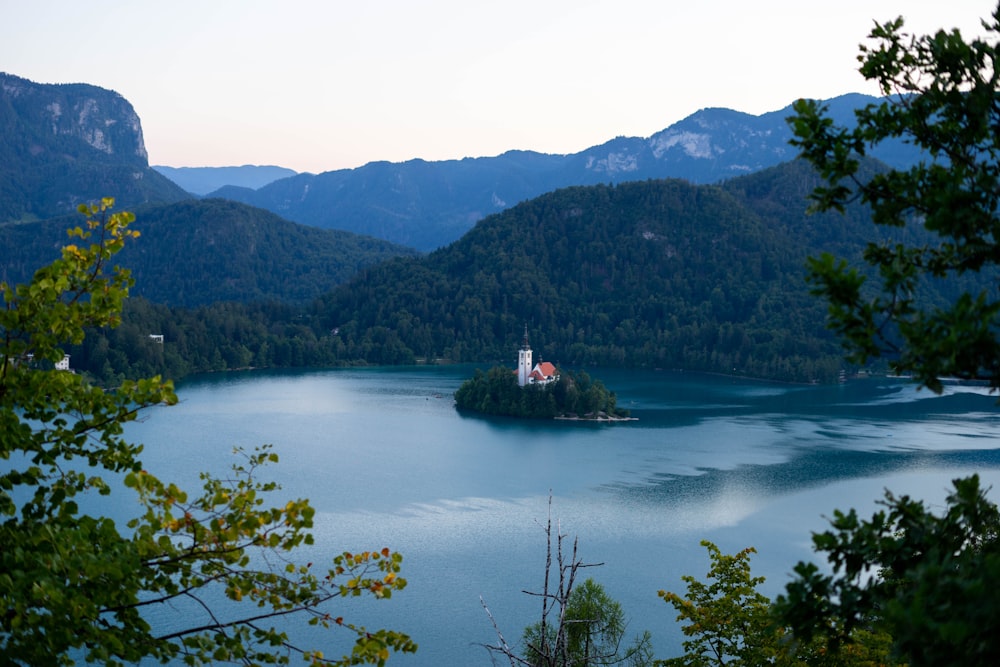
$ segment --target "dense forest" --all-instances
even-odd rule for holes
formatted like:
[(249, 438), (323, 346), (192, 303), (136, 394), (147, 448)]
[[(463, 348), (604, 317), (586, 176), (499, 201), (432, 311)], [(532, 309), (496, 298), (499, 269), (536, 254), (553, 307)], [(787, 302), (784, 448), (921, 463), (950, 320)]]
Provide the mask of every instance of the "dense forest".
[(121, 324), (116, 328), (93, 331), (78, 345), (68, 349), (73, 370), (88, 372), (105, 385), (111, 385), (125, 378), (144, 377), (158, 374), (179, 380), (189, 374), (256, 367), (315, 367), (341, 365), (351, 356), (337, 337), (317, 335), (302, 308), (276, 303), (259, 304), (219, 303), (193, 308), (173, 308), (138, 298), (129, 298), (125, 303)]
[[(677, 180), (569, 188), (551, 193), (484, 220), (460, 240), (427, 256), (397, 257), (361, 270), (353, 279), (305, 305), (216, 303), (192, 309), (171, 309), (142, 300), (128, 305), (121, 329), (93, 336), (74, 352), (73, 365), (109, 377), (131, 372), (164, 372), (176, 379), (192, 372), (230, 368), (502, 361), (516, 351), (525, 323), (533, 330), (533, 344), (543, 356), (563, 367), (616, 366), (699, 370), (800, 382), (833, 382), (844, 369), (840, 345), (825, 328), (826, 306), (810, 293), (804, 277), (806, 256), (826, 251), (857, 258), (873, 232), (864, 209), (850, 206), (846, 215), (806, 215), (807, 197), (816, 179), (804, 164), (793, 162), (716, 186), (696, 186)], [(162, 349), (148, 343), (149, 334), (164, 334)], [(928, 292), (928, 304), (947, 296), (942, 292)], [(901, 228), (890, 232), (902, 238), (914, 232)], [(230, 204), (207, 202), (221, 209)]]
[[(875, 240), (869, 214), (859, 205), (850, 206), (845, 214), (808, 215), (808, 195), (818, 183), (810, 166), (796, 161), (721, 184), (696, 186), (677, 179), (561, 189), (484, 220), (460, 240), (421, 259), (398, 259), (366, 269), (354, 280), (323, 298), (316, 315), (349, 343), (378, 333), (396, 348), (395, 354), (473, 362), (506, 358), (515, 347), (525, 322), (532, 328), (534, 342), (546, 358), (565, 366), (623, 366), (699, 370), (796, 381), (833, 381), (843, 369), (840, 345), (825, 328), (826, 306), (809, 292), (805, 279), (806, 257), (828, 251), (846, 257), (859, 258), (866, 242)], [(918, 232), (902, 228), (887, 232), (904, 241)], [(941, 290), (923, 295), (929, 303), (941, 302)]]
[[(130, 270), (136, 282), (130, 293), (158, 303), (176, 306), (199, 306), (219, 302), (281, 302), (304, 305), (350, 279), (362, 268), (396, 256), (416, 256), (414, 250), (377, 239), (335, 230), (324, 230), (289, 222), (268, 211), (221, 199), (187, 200), (170, 205), (138, 207), (132, 228), (140, 232), (140, 237), (125, 247), (114, 261)], [(66, 230), (81, 224), (84, 218), (76, 214), (42, 222), (0, 225), (0, 247), (6, 248), (1, 278), (10, 282), (25, 282), (36, 268), (53, 260), (68, 241)], [(116, 203), (115, 210), (125, 210)]]

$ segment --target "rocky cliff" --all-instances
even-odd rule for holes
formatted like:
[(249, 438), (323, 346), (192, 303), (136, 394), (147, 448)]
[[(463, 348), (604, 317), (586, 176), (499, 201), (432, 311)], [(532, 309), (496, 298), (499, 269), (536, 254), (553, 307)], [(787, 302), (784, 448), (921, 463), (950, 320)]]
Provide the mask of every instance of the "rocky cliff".
[(149, 167), (139, 116), (129, 102), (116, 92), (85, 84), (40, 84), (6, 73), (0, 73), (0, 222), (45, 218), (71, 212), (77, 204), (107, 196), (115, 197), (120, 209), (146, 203), (166, 203), (181, 200), (187, 196), (182, 189)]

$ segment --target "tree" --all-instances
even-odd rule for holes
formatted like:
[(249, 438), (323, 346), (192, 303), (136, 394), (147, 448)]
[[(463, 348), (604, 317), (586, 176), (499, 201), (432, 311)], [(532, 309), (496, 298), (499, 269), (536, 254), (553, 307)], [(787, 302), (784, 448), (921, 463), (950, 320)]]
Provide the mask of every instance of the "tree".
[(895, 657), (913, 667), (949, 664), (976, 666), (996, 665), (1000, 659), (1000, 643), (995, 639), (1000, 607), (995, 591), (1000, 584), (1000, 512), (985, 497), (977, 476), (954, 481), (954, 492), (948, 496), (946, 512), (937, 517), (920, 501), (886, 492), (883, 508), (866, 521), (860, 520), (855, 511), (835, 512), (830, 529), (813, 537), (816, 550), (826, 553), (833, 572), (822, 572), (815, 564), (799, 563), (784, 595), (776, 600), (776, 613), (802, 644), (819, 637), (833, 653), (854, 645), (852, 634), (859, 630), (883, 632), (890, 636)]
[[(592, 667), (614, 665), (629, 667), (645, 667), (652, 664), (651, 635), (647, 632), (637, 635), (629, 645), (623, 645), (627, 625), (620, 604), (609, 596), (600, 584), (589, 578), (578, 588), (576, 579), (580, 569), (600, 565), (584, 563), (577, 557), (577, 540), (573, 541), (572, 550), (568, 557), (563, 548), (565, 536), (552, 524), (550, 496), (548, 520), (544, 528), (546, 535), (546, 562), (542, 592), (525, 592), (540, 599), (542, 604), (540, 620), (524, 629), (522, 641), (523, 649), (520, 653), (508, 644), (485, 602), (481, 601), (496, 630), (498, 644), (484, 646), (492, 653), (506, 657), (512, 667)], [(553, 541), (555, 548), (555, 563), (553, 563)]]
[(686, 597), (662, 590), (657, 594), (678, 611), (677, 621), (688, 622), (683, 628), (684, 634), (691, 638), (684, 641), (685, 656), (663, 661), (663, 665), (682, 667), (703, 667), (711, 665), (744, 665), (748, 666), (769, 664), (777, 653), (779, 635), (772, 629), (769, 614), (770, 600), (756, 589), (765, 579), (751, 576), (749, 558), (756, 550), (751, 547), (732, 555), (724, 555), (716, 545), (708, 541), (700, 542), (708, 551), (712, 566), (707, 574), (708, 582), (702, 582), (688, 574), (681, 578), (687, 585)]
[(678, 611), (677, 620), (687, 622), (682, 631), (690, 638), (683, 643), (685, 654), (681, 657), (655, 662), (662, 667), (708, 667), (714, 665), (748, 666), (769, 665), (797, 667), (802, 665), (840, 667), (871, 667), (895, 664), (889, 657), (889, 637), (884, 633), (873, 632), (866, 628), (857, 628), (850, 633), (851, 645), (834, 655), (827, 651), (822, 632), (805, 642), (791, 642), (787, 625), (775, 619), (771, 600), (757, 589), (766, 579), (751, 576), (750, 556), (757, 552), (752, 546), (732, 555), (723, 554), (711, 541), (701, 541), (708, 551), (712, 565), (704, 583), (689, 575), (681, 578), (687, 583), (686, 597), (662, 590), (657, 594)]
[[(828, 298), (831, 327), (840, 333), (853, 360), (862, 363), (885, 354), (896, 372), (911, 373), (933, 391), (941, 391), (940, 377), (986, 378), (993, 388), (1000, 388), (1000, 299), (992, 282), (985, 287), (968, 279), (981, 271), (990, 280), (1000, 263), (1000, 221), (997, 216), (1000, 199), (1000, 65), (997, 38), (1000, 33), (1000, 5), (988, 21), (982, 21), (985, 36), (966, 41), (957, 29), (919, 37), (903, 32), (903, 18), (877, 25), (870, 34), (873, 44), (860, 46), (861, 74), (877, 83), (887, 97), (856, 112), (857, 124), (853, 128), (835, 127), (825, 108), (813, 101), (798, 100), (791, 122), (801, 155), (815, 166), (827, 184), (813, 193), (815, 210), (843, 210), (848, 201), (859, 200), (870, 207), (874, 222), (884, 230), (885, 240), (868, 244), (863, 260), (875, 271), (866, 272), (828, 254), (809, 260), (809, 270), (815, 293)], [(926, 159), (908, 170), (884, 170), (871, 177), (864, 177), (867, 151), (887, 138), (901, 138), (922, 150)], [(933, 303), (922, 298), (924, 285), (956, 282), (956, 296), (950, 303)], [(909, 242), (903, 234), (917, 228), (927, 242)]]
[(585, 419), (628, 419), (629, 411), (616, 408), (616, 395), (608, 390), (600, 380), (594, 380), (585, 372), (559, 371), (559, 378), (555, 383), (519, 386), (515, 375), (510, 369), (503, 366), (495, 366), (485, 373), (477, 369), (472, 378), (465, 381), (454, 394), (456, 405), (459, 409), (480, 412), (484, 414), (539, 419), (552, 419), (558, 417)]
[[(842, 336), (852, 357), (860, 362), (886, 354), (897, 372), (910, 372), (931, 390), (941, 391), (941, 377), (984, 378), (994, 390), (1000, 388), (1000, 304), (993, 284), (977, 285), (969, 278), (994, 281), (1000, 257), (1000, 110), (998, 46), (1000, 4), (983, 26), (986, 36), (966, 41), (957, 30), (918, 37), (903, 32), (903, 19), (877, 24), (870, 35), (875, 44), (860, 47), (861, 72), (890, 97), (858, 112), (856, 128), (835, 128), (822, 107), (807, 101), (798, 101), (792, 122), (798, 147), (828, 183), (813, 194), (817, 210), (840, 210), (855, 198), (870, 206), (874, 222), (886, 230), (888, 239), (868, 246), (863, 256), (878, 284), (870, 286), (865, 272), (829, 255), (810, 260), (810, 277), (817, 293), (829, 299), (831, 325)], [(943, 516), (934, 515), (919, 501), (886, 493), (883, 509), (864, 522), (853, 512), (836, 512), (829, 531), (813, 536), (816, 549), (827, 554), (832, 573), (802, 562), (795, 568), (796, 576), (776, 604), (778, 614), (801, 644), (819, 636), (832, 652), (852, 645), (852, 632), (869, 629), (890, 634), (896, 657), (914, 666), (947, 664), (991, 665), (1000, 660), (1000, 644), (993, 636), (1000, 619), (995, 592), (1000, 583), (1000, 548), (997, 506), (986, 499), (977, 476), (955, 481)], [(863, 159), (868, 149), (889, 137), (901, 137), (923, 150), (927, 159), (908, 170), (884, 170), (869, 178), (861, 178)], [(937, 305), (922, 299), (922, 287), (930, 283), (951, 285), (954, 299)], [(927, 240), (904, 243), (902, 234), (914, 227)]]
[(563, 621), (566, 658), (552, 661), (551, 648), (559, 645), (559, 629), (550, 625), (546, 626), (544, 635), (541, 621), (525, 628), (523, 635), (524, 656), (529, 665), (541, 667), (552, 664), (579, 667), (606, 665), (649, 665), (650, 652), (648, 632), (636, 638), (630, 646), (623, 646), (627, 624), (620, 604), (608, 595), (602, 586), (591, 578), (587, 578), (581, 585), (574, 587), (567, 599)]
[[(122, 430), (144, 407), (177, 402), (171, 383), (158, 377), (122, 383), (113, 390), (102, 390), (82, 375), (55, 369), (66, 344), (79, 344), (88, 328), (117, 325), (131, 281), (128, 271), (111, 265), (112, 257), (139, 233), (128, 228), (135, 216), (109, 212), (113, 202), (107, 198), (96, 206), (80, 206), (87, 224), (69, 231), (79, 242), (62, 248), (61, 258), (38, 270), (29, 283), (15, 286), (0, 283), (5, 306), (0, 313), (0, 574), (0, 652), (8, 664), (126, 663), (148, 658), (164, 662), (181, 659), (188, 664), (229, 661), (286, 663), (297, 651), (316, 664), (384, 663), (390, 651), (413, 651), (416, 647), (406, 635), (387, 630), (367, 631), (325, 611), (321, 605), (331, 599), (367, 594), (386, 599), (406, 585), (399, 573), (401, 556), (387, 549), (340, 554), (324, 572), (290, 561), (289, 551), (310, 542), (313, 511), (306, 500), (292, 500), (273, 508), (264, 504), (277, 485), (256, 479), (261, 467), (278, 459), (267, 447), (242, 455), (229, 476), (202, 475), (202, 493), (190, 496), (175, 485), (163, 482), (141, 466), (141, 446), (127, 441)], [(295, 613), (307, 615), (310, 623), (346, 629), (356, 641), (347, 655), (331, 659), (295, 647), (272, 620)], [(94, 496), (113, 494), (116, 507), (132, 503), (137, 512), (125, 528), (89, 509), (100, 506)], [(165, 604), (180, 610), (161, 628), (143, 611)]]

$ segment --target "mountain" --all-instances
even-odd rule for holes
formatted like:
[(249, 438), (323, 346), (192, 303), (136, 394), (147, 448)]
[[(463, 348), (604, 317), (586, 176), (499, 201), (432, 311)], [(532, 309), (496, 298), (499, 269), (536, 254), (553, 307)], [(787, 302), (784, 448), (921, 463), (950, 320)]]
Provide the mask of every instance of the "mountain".
[(697, 185), (674, 179), (560, 189), (486, 218), (459, 240), (424, 257), (399, 259), (371, 267), (324, 298), (315, 316), (322, 330), (336, 330), (348, 353), (375, 363), (407, 363), (420, 358), (475, 362), (510, 359), (527, 325), (537, 357), (565, 366), (616, 365), (631, 367), (678, 368), (801, 381), (832, 380), (842, 368), (840, 345), (824, 327), (826, 305), (809, 294), (804, 278), (805, 257), (829, 250), (855, 259), (876, 232), (865, 209), (853, 205), (845, 215), (806, 215), (807, 194), (819, 183), (808, 164), (793, 161), (718, 185)]
[[(718, 182), (764, 169), (795, 158), (796, 151), (788, 142), (792, 135), (785, 119), (793, 113), (791, 107), (757, 116), (726, 109), (704, 109), (645, 139), (621, 137), (572, 155), (551, 155), (525, 151), (511, 151), (495, 157), (430, 162), (415, 160), (402, 163), (374, 162), (355, 169), (296, 175), (257, 189), (225, 187), (213, 194), (269, 209), (288, 219), (314, 226), (349, 230), (430, 251), (457, 240), (481, 218), (556, 189), (576, 185), (604, 184), (678, 177), (697, 184)], [(827, 101), (832, 117), (840, 124), (852, 124), (854, 110), (878, 99), (853, 93)], [(882, 147), (872, 155), (892, 166), (904, 166), (918, 159), (915, 150), (898, 142)]]
[(149, 167), (139, 117), (129, 102), (115, 92), (85, 84), (40, 84), (6, 73), (0, 73), (0, 222), (45, 219), (72, 211), (80, 203), (111, 195), (122, 208), (132, 208), (145, 203), (172, 203), (189, 197), (181, 188)]
[[(137, 283), (131, 294), (165, 304), (190, 306), (221, 301), (279, 300), (303, 304), (346, 280), (364, 266), (415, 251), (378, 239), (300, 225), (283, 219), (270, 212), (236, 202), (213, 199), (197, 201), (167, 177), (149, 167), (139, 118), (131, 104), (117, 93), (86, 84), (42, 85), (9, 74), (0, 73), (0, 246), (5, 250), (0, 262), (0, 280), (23, 283), (36, 268), (53, 260), (67, 240), (65, 229), (79, 225), (83, 218), (72, 213), (78, 204), (109, 196), (116, 200), (116, 210), (134, 210), (141, 237), (115, 258), (132, 271)], [(213, 173), (245, 179), (286, 176), (295, 172), (277, 167), (249, 167)], [(206, 170), (196, 170), (204, 179)]]
[[(115, 263), (130, 269), (136, 282), (130, 294), (168, 305), (192, 306), (222, 301), (278, 301), (301, 304), (311, 300), (353, 277), (360, 269), (392, 257), (414, 255), (413, 249), (396, 246), (386, 241), (335, 230), (325, 230), (289, 222), (268, 211), (221, 199), (187, 200), (174, 204), (136, 208), (137, 219), (132, 225), (141, 235), (115, 256)], [(13, 283), (26, 281), (37, 267), (56, 259), (60, 248), (68, 242), (65, 229), (81, 224), (83, 217), (76, 215), (36, 222), (0, 225), (0, 247), (7, 249), (0, 265), (0, 279)]]
[(282, 167), (269, 165), (253, 165), (214, 167), (177, 167), (154, 165), (152, 168), (178, 185), (187, 192), (198, 195), (206, 195), (226, 186), (233, 186), (245, 188), (258, 189), (277, 180), (297, 175), (294, 170)]
[[(356, 169), (325, 172), (317, 175), (305, 174), (277, 181), (256, 191), (244, 188), (225, 187), (212, 194), (271, 210), (291, 220), (319, 227), (341, 229), (385, 239), (422, 250), (434, 249), (461, 236), (480, 219), (512, 204), (557, 187), (558, 181), (551, 178), (552, 165), (562, 162), (560, 157), (528, 152), (511, 152), (497, 158), (476, 158), (439, 162), (415, 160), (404, 163), (375, 162)], [(502, 199), (498, 192), (514, 200)]]

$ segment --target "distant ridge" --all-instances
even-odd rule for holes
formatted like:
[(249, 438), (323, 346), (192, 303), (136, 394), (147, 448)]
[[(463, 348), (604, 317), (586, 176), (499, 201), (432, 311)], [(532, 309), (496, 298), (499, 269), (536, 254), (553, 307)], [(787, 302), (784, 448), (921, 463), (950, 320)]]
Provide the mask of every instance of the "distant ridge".
[[(797, 151), (788, 143), (792, 135), (785, 119), (793, 113), (791, 106), (757, 116), (729, 109), (705, 108), (647, 138), (619, 137), (572, 155), (554, 155), (525, 151), (510, 151), (498, 156), (429, 162), (417, 159), (401, 163), (373, 162), (358, 168), (292, 176), (257, 189), (225, 187), (213, 194), (265, 208), (300, 223), (355, 232), (428, 251), (453, 243), (483, 217), (562, 187), (678, 177), (695, 184), (718, 182), (759, 171), (793, 159)], [(840, 124), (853, 124), (853, 110), (879, 99), (857, 93), (826, 100), (832, 117)], [(906, 166), (918, 159), (914, 149), (898, 142), (882, 145), (872, 155), (892, 166)]]
[(298, 172), (288, 168), (270, 165), (253, 165), (210, 167), (177, 167), (154, 165), (152, 168), (172, 181), (188, 192), (197, 195), (206, 195), (226, 186), (233, 186), (252, 189), (258, 189), (280, 179), (295, 176)]

